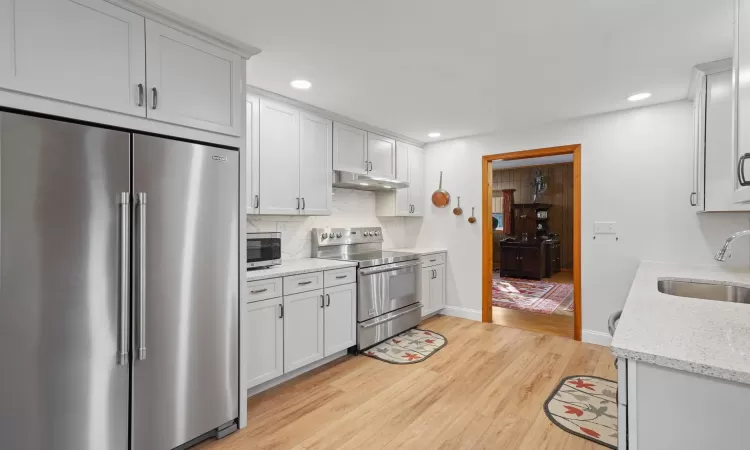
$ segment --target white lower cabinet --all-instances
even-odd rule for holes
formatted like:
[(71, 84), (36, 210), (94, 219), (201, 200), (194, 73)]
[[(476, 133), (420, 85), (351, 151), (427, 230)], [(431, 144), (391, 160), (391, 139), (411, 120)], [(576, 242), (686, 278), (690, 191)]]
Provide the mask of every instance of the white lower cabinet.
[(246, 336), (245, 355), (248, 362), (246, 374), (248, 387), (252, 387), (280, 376), (284, 373), (284, 321), (282, 315), (282, 297), (249, 303), (246, 308)]
[(357, 287), (356, 283), (352, 283), (324, 289), (325, 290), (324, 329), (325, 356), (329, 356), (337, 352), (348, 349), (350, 347), (356, 345), (356, 305)]
[(324, 357), (324, 292), (322, 288), (312, 291), (285, 296), (283, 297), (284, 312), (284, 372), (287, 373), (316, 361)]
[(446, 287), (445, 268), (445, 253), (437, 253), (439, 254), (426, 255), (421, 258), (423, 266), (421, 276), (421, 301), (423, 305), (422, 312), (423, 317), (437, 312), (445, 307), (445, 291)]
[[(747, 448), (750, 441), (750, 431), (745, 422), (750, 409), (750, 385), (664, 367), (639, 361), (620, 359), (618, 374), (618, 433), (620, 450), (648, 450), (673, 449), (690, 450)], [(628, 369), (622, 371), (623, 362)]]

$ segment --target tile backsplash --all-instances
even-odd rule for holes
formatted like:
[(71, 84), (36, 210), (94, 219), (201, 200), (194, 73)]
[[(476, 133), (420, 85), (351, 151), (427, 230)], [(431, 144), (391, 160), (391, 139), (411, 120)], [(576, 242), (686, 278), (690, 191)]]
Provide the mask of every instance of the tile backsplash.
[(328, 216), (267, 216), (247, 215), (247, 232), (260, 232), (277, 231), (282, 233), (282, 259), (293, 259), (310, 257), (312, 249), (311, 238), (311, 229), (329, 227), (335, 228), (380, 226), (383, 230), (384, 248), (393, 248), (414, 247), (423, 218), (387, 217), (376, 217), (376, 194), (373, 192), (339, 188), (333, 188), (332, 215)]

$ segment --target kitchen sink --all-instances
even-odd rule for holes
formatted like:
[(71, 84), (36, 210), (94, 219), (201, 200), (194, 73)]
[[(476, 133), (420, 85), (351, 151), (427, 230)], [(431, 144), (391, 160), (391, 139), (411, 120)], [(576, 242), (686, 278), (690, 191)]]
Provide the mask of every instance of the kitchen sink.
[(713, 284), (697, 282), (666, 280), (658, 280), (658, 291), (665, 294), (683, 297), (711, 300), (739, 303), (750, 303), (750, 288), (719, 284)]

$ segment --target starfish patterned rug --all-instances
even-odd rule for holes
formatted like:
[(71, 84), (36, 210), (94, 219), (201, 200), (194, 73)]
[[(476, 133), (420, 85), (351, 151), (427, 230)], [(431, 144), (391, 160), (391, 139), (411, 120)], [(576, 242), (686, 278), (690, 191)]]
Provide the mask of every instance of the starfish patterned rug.
[(412, 364), (422, 362), (446, 345), (447, 339), (443, 336), (432, 331), (413, 328), (386, 340), (364, 351), (363, 354), (389, 363), (398, 364)]
[(563, 378), (544, 404), (544, 410), (549, 419), (555, 424), (567, 432), (592, 441), (609, 448), (617, 449), (618, 436), (617, 421), (617, 382), (593, 376), (572, 376)]

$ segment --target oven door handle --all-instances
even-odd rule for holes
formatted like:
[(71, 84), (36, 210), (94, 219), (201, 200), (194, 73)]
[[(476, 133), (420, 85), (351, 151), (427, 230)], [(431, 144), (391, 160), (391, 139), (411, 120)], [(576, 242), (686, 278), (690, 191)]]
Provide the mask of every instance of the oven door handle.
[(423, 303), (419, 303), (414, 306), (406, 310), (392, 316), (381, 319), (376, 322), (368, 323), (360, 325), (363, 328), (370, 328), (381, 324), (387, 322), (391, 321), (397, 318), (410, 313), (423, 307)]
[(401, 263), (388, 264), (383, 266), (376, 266), (376, 267), (360, 269), (360, 275), (369, 275), (397, 270), (411, 267), (419, 265), (422, 263), (421, 260), (414, 260)]

